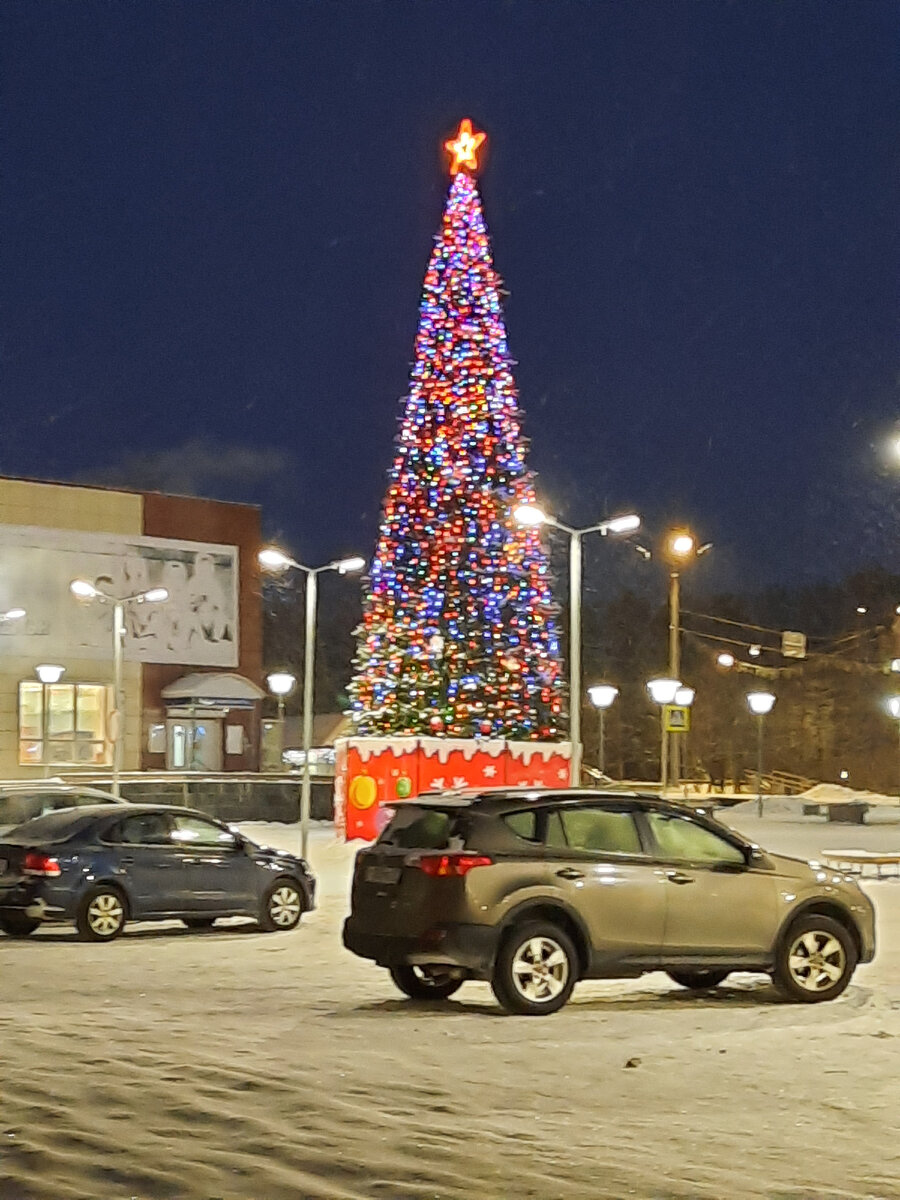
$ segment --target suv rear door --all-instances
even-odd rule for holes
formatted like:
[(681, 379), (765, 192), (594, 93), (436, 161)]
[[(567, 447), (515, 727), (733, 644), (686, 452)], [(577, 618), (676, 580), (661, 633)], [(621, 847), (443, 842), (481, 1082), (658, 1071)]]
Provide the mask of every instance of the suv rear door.
[(460, 851), (464, 848), (469, 819), (466, 807), (421, 805), (408, 801), (397, 807), (394, 816), (374, 845), (357, 853), (352, 890), (352, 914), (359, 928), (386, 937), (416, 937), (437, 922), (466, 919), (461, 907), (464, 897), (464, 879), (434, 878), (414, 865), (422, 856)]
[(659, 962), (665, 926), (666, 896), (664, 875), (648, 855), (635, 814), (635, 806), (627, 802), (562, 804), (546, 810), (545, 844), (549, 886), (580, 915), (590, 934), (595, 969), (620, 962), (651, 966)]

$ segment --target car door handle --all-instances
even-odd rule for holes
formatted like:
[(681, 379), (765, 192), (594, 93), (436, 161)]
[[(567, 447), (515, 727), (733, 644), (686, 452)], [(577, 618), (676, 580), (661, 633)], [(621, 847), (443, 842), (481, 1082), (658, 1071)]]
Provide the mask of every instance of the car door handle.
[(694, 882), (694, 878), (690, 876), (677, 871), (669, 871), (666, 876), (668, 880), (676, 884), (681, 885), (690, 884)]
[(564, 868), (556, 872), (557, 876), (564, 879), (572, 880), (584, 878), (584, 873), (574, 868)]

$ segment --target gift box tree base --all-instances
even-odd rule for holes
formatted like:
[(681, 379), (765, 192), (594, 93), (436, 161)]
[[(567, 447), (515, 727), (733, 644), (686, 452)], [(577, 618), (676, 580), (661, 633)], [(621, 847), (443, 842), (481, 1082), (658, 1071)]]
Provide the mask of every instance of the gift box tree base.
[(424, 793), (450, 789), (519, 786), (564, 788), (569, 786), (571, 750), (570, 743), (417, 737), (364, 737), (339, 739), (336, 743), (334, 814), (338, 833), (348, 839), (375, 840), (386, 822), (390, 808)]

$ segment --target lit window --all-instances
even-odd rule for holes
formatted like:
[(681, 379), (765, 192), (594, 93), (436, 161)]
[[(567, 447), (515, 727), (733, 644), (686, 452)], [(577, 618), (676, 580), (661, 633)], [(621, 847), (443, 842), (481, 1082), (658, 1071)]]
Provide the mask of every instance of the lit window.
[(111, 762), (111, 747), (107, 739), (107, 689), (104, 685), (64, 683), (43, 685), (35, 681), (22, 681), (19, 685), (19, 761), (20, 765), (105, 766)]

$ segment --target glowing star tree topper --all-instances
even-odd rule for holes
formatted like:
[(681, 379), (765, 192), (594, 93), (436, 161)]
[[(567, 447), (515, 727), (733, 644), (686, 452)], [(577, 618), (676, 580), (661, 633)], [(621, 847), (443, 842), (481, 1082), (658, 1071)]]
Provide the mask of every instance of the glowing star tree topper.
[(535, 503), (499, 296), (499, 285), (473, 173), (485, 136), (464, 119), (455, 137), (445, 142), (452, 181), (441, 226), (425, 277), (409, 392), (400, 425), (359, 637), (351, 692), (359, 735), (405, 734), (552, 740), (561, 738), (563, 722), (558, 634), (547, 559), (537, 529), (518, 526), (512, 514), (519, 505)]

